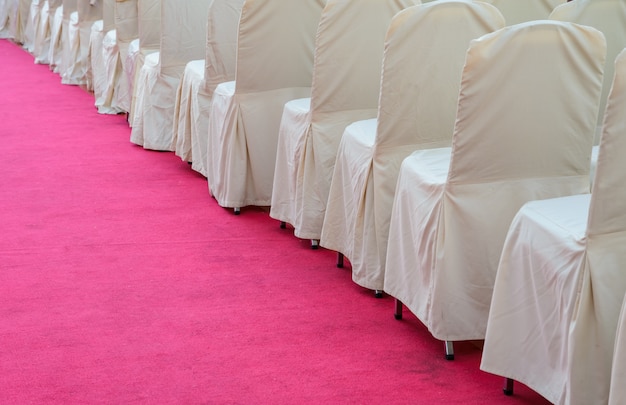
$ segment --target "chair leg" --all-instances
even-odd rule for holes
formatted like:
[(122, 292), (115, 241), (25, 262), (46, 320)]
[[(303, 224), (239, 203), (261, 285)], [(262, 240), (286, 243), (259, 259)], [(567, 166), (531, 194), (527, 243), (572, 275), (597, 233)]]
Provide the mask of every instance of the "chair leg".
[(286, 229), (286, 222), (282, 221), (280, 223), (280, 228), (282, 229)]
[(394, 318), (397, 320), (401, 320), (402, 318), (402, 313), (403, 305), (401, 301), (396, 298), (395, 301)]
[(240, 212), (240, 207), (236, 207), (232, 209), (234, 210), (233, 211), (234, 215), (239, 215), (241, 211)]
[(375, 293), (375, 297), (378, 298), (382, 298), (383, 296), (383, 291), (381, 290), (375, 290), (374, 293)]
[(319, 248), (319, 240), (312, 239), (311, 242), (311, 249), (316, 250)]
[(339, 268), (343, 268), (344, 266), (344, 256), (343, 254), (338, 252), (337, 255), (337, 262), (336, 266)]
[(504, 384), (503, 391), (504, 395), (509, 396), (513, 395), (514, 389), (514, 380), (509, 378), (504, 378)]
[(451, 341), (446, 341), (444, 342), (445, 346), (445, 352), (446, 352), (445, 356), (446, 360), (454, 360), (454, 351), (453, 342)]

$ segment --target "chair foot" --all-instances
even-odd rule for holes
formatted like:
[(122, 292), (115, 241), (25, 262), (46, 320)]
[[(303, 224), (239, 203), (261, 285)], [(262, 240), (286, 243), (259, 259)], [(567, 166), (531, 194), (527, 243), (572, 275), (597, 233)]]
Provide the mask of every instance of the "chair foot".
[(402, 318), (402, 313), (403, 305), (401, 301), (397, 299), (395, 299), (395, 301), (394, 318), (397, 320), (401, 320)]
[(286, 229), (286, 222), (282, 221), (280, 223), (280, 228), (282, 229)]
[(336, 266), (339, 268), (343, 268), (344, 266), (344, 256), (343, 254), (338, 252), (337, 255), (337, 262)]
[(445, 356), (446, 360), (454, 360), (454, 353), (453, 342), (451, 341), (446, 341), (444, 342), (445, 348), (445, 352), (446, 352)]
[(509, 378), (505, 378), (504, 380), (504, 384), (503, 391), (504, 395), (508, 396), (512, 396), (514, 392), (514, 380)]
[(316, 250), (319, 248), (319, 240), (312, 239), (311, 242), (311, 249)]
[(239, 215), (241, 211), (240, 212), (240, 207), (236, 207), (232, 209), (234, 210), (233, 211), (234, 215)]
[(383, 291), (381, 290), (375, 290), (374, 293), (376, 298), (382, 298), (383, 296)]

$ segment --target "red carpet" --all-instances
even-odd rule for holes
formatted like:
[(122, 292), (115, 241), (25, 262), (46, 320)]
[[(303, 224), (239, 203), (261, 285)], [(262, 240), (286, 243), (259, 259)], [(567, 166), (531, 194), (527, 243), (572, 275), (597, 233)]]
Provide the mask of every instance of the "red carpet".
[(130, 131), (123, 116), (97, 115), (93, 96), (76, 87), (60, 85), (60, 78), (17, 46), (4, 40), (0, 41), (0, 329), (0, 404), (57, 404), (134, 403), (159, 404), (314, 404), (320, 403), (453, 404), (546, 404), (540, 396), (518, 384), (513, 398), (501, 395), (501, 378), (479, 371), (480, 352), (472, 343), (456, 343), (456, 361), (445, 361), (442, 347), (409, 312), (400, 323), (393, 318), (393, 299), (377, 299), (351, 282), (350, 272), (334, 267), (335, 255), (325, 250), (313, 251), (258, 208), (244, 209), (239, 217), (221, 208), (209, 197), (205, 180), (171, 153), (148, 152), (129, 143)]

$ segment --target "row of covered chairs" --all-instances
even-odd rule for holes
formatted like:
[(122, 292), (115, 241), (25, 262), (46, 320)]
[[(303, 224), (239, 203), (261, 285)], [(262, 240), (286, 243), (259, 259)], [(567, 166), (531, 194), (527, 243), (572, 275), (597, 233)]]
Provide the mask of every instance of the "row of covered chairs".
[[(558, 248), (531, 233), (526, 216), (542, 210), (527, 201), (553, 199), (577, 202), (604, 201), (604, 187), (619, 193), (623, 184), (610, 156), (619, 154), (620, 65), (618, 60), (610, 107), (605, 108), (617, 53), (626, 46), (626, 0), (0, 0), (0, 34), (22, 14), (13, 12), (27, 2), (37, 31), (48, 21), (48, 50), (39, 63), (50, 63), (65, 83), (92, 88), (100, 113), (128, 112), (132, 142), (149, 149), (172, 151), (207, 177), (209, 190), (220, 206), (233, 208), (236, 214), (246, 205), (270, 206), (270, 217), (291, 224), (297, 237), (312, 241), (349, 258), (354, 282), (396, 298), (395, 317), (402, 318), (402, 303), (426, 325), (435, 338), (445, 341), (446, 357), (453, 359), (453, 340), (485, 340), (483, 370), (522, 381), (555, 403), (592, 403), (607, 401), (618, 313), (626, 290), (619, 269), (622, 198), (614, 197), (613, 210), (594, 202), (614, 226), (593, 244), (589, 227), (570, 234), (584, 235)], [(556, 258), (570, 265), (563, 280), (548, 274), (525, 238), (538, 241), (541, 259)], [(600, 258), (589, 266), (575, 265), (576, 258), (593, 256), (586, 245), (599, 245)], [(19, 39), (32, 54), (44, 41)], [(531, 284), (537, 271), (548, 280), (542, 285)], [(527, 356), (533, 356), (533, 367), (527, 367)]]

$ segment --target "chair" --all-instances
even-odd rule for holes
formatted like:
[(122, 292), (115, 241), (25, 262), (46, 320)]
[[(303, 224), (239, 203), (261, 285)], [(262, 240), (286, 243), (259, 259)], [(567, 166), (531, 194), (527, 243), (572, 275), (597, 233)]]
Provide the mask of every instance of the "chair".
[(64, 13), (63, 0), (48, 0), (49, 4), (50, 30), (50, 43), (48, 59), (50, 69), (55, 73), (60, 73), (63, 60), (63, 17)]
[(11, 26), (14, 22), (16, 12), (15, 10), (18, 4), (16, 0), (0, 0), (0, 39), (7, 39), (12, 38), (12, 30)]
[(626, 403), (626, 388), (623, 383), (626, 378), (626, 296), (619, 317), (616, 336), (614, 353), (612, 363), (611, 382), (608, 405), (621, 405)]
[(42, 0), (40, 9), (39, 20), (35, 27), (33, 48), (32, 52), (35, 58), (35, 64), (49, 64), (49, 53), (51, 38), (51, 17), (56, 10), (56, 7), (51, 9), (51, 2), (48, 0)]
[(114, 14), (116, 35), (116, 41), (118, 50), (119, 70), (119, 74), (115, 83), (115, 88), (113, 92), (113, 97), (112, 106), (129, 113), (131, 108), (132, 94), (132, 83), (130, 82), (127, 73), (127, 62), (129, 54), (130, 43), (138, 38), (138, 0), (117, 0), (115, 4)]
[(184, 161), (191, 162), (193, 169), (206, 177), (207, 173), (206, 169), (209, 113), (212, 96), (216, 86), (223, 82), (235, 80), (235, 72), (238, 24), (244, 0), (213, 0), (209, 10), (207, 26), (206, 51), (205, 59), (190, 61), (186, 66), (177, 92), (172, 147), (177, 155)]
[(142, 109), (135, 112), (130, 141), (147, 149), (166, 151), (171, 151), (174, 111), (177, 89), (186, 64), (191, 60), (203, 57), (205, 53), (206, 26), (208, 9), (210, 0), (161, 0), (161, 35), (159, 52), (147, 57), (157, 59), (145, 64), (142, 68), (145, 72), (145, 82), (138, 83), (141, 87), (137, 89), (137, 97), (144, 100), (137, 103), (142, 105)]
[[(161, 0), (138, 0), (137, 7), (137, 26), (138, 38), (129, 43), (128, 54), (126, 61), (125, 73), (128, 79), (131, 95), (131, 102), (128, 120), (132, 126), (137, 105), (137, 88), (136, 83), (145, 83), (145, 77), (141, 77), (142, 68), (148, 56), (159, 51), (160, 46), (161, 26)], [(152, 64), (158, 63), (158, 55), (154, 55), (149, 62)]]
[[(270, 213), (271, 217), (294, 226), (295, 237), (312, 240), (312, 247), (316, 248), (320, 238), (335, 159), (341, 136), (346, 126), (353, 122), (376, 117), (377, 111), (385, 33), (393, 16), (403, 9), (421, 3), (413, 0), (367, 0), (356, 2), (348, 0), (330, 0), (325, 9), (318, 31), (315, 48), (315, 60), (310, 98), (291, 101), (285, 105), (279, 131)], [(349, 25), (351, 30), (343, 29)]]
[(594, 27), (602, 32), (605, 36), (607, 44), (607, 62), (605, 68), (605, 80), (603, 84), (602, 94), (594, 144), (598, 143), (601, 130), (605, 107), (613, 75), (613, 62), (617, 56), (626, 45), (626, 0), (573, 0), (554, 9), (549, 18), (553, 20), (567, 21)]
[[(615, 62), (615, 77), (607, 105), (596, 175), (590, 194), (528, 202), (519, 210), (508, 231), (496, 277), (481, 365), (482, 370), (521, 381), (555, 404), (606, 404), (608, 400), (612, 359), (619, 314), (626, 288), (626, 172), (623, 158), (626, 153), (626, 120), (623, 113), (626, 106), (626, 52), (622, 52)], [(510, 394), (512, 387), (509, 383), (505, 392)]]
[(104, 114), (116, 114), (122, 111), (113, 106), (113, 94), (115, 86), (115, 80), (119, 73), (118, 68), (119, 53), (117, 45), (115, 23), (115, 0), (103, 0), (103, 5), (102, 12), (103, 18), (93, 23), (90, 41), (90, 74), (93, 84), (93, 89), (95, 101), (95, 105), (99, 113)]
[(41, 18), (42, 10), (46, 1), (43, 0), (30, 0), (25, 3), (30, 7), (26, 18), (23, 48), (33, 55), (34, 53), (36, 36), (39, 29)]
[(60, 63), (57, 68), (57, 72), (63, 77), (64, 71), (65, 73), (70, 64), (72, 55), (71, 51), (69, 35), (70, 18), (72, 14), (77, 11), (78, 4), (78, 0), (62, 0), (62, 21), (59, 29), (60, 37)]
[(441, 0), (403, 10), (393, 18), (386, 39), (377, 119), (355, 122), (347, 127), (340, 141), (320, 241), (321, 246), (341, 253), (351, 260), (353, 281), (368, 289), (382, 291), (384, 286), (384, 273), (389, 223), (399, 168), (403, 159), (415, 150), (449, 146), (452, 138), (461, 76), (467, 49), (471, 40), (505, 26), (504, 18), (496, 8), (481, 2)]
[(265, 206), (270, 205), (279, 124), (284, 103), (295, 98), (310, 96), (315, 35), (325, 0), (246, 0), (243, 6), (239, 23), (235, 81), (221, 83), (215, 89), (209, 114), (207, 169), (209, 190), (220, 206), (233, 208), (238, 214), (241, 207), (250, 205)]
[[(404, 304), (424, 323), (435, 338), (445, 341), (446, 358), (453, 359), (453, 341), (484, 339), (493, 285), (501, 250), (507, 230), (515, 213), (527, 201), (589, 192), (589, 162), (600, 94), (606, 45), (602, 34), (593, 28), (553, 21), (540, 20), (507, 27), (473, 41), (469, 47), (462, 76), (452, 147), (416, 151), (405, 159), (401, 166), (391, 215), (383, 290)], [(396, 318), (402, 313), (396, 307)]]
[(513, 25), (524, 22), (536, 20), (547, 19), (555, 7), (566, 2), (566, 0), (526, 0), (522, 1), (518, 0), (485, 0), (486, 2), (491, 4), (498, 8), (503, 15), (507, 25)]

